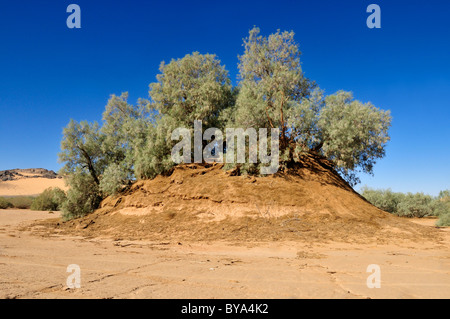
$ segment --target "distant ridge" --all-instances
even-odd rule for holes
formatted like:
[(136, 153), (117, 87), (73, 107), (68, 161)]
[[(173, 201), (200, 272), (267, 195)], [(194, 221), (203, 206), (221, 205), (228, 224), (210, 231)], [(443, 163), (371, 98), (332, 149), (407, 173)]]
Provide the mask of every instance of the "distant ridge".
[(0, 181), (12, 181), (25, 178), (46, 178), (50, 179), (63, 178), (52, 170), (49, 170), (41, 168), (29, 168), (27, 169), (13, 169), (0, 171)]
[(0, 196), (36, 196), (43, 192), (46, 189), (52, 187), (58, 187), (65, 190), (67, 189), (63, 178), (52, 170), (48, 170), (43, 168), (28, 168), (26, 169), (9, 169), (0, 171)]

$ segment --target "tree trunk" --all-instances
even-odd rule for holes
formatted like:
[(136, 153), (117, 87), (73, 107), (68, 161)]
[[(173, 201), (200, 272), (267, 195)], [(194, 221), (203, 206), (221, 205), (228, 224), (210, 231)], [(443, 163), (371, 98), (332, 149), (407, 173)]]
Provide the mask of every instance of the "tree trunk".
[(98, 186), (100, 183), (96, 173), (91, 159), (89, 155), (84, 149), (80, 147), (79, 149), (80, 149), (83, 154), (83, 155), (87, 162), (88, 168), (89, 171), (94, 180), (94, 181)]

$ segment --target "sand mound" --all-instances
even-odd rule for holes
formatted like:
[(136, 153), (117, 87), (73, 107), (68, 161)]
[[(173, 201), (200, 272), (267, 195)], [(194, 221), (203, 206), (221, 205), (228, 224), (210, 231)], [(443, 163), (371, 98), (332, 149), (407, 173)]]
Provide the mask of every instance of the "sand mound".
[(0, 171), (0, 196), (35, 196), (40, 194), (46, 189), (50, 187), (58, 187), (62, 189), (67, 189), (63, 179), (53, 171), (40, 168), (33, 168), (29, 169), (16, 169)]
[(236, 171), (223, 171), (223, 165), (184, 165), (176, 167), (170, 176), (159, 176), (153, 180), (137, 182), (117, 197), (110, 197), (103, 201), (101, 208), (108, 211), (114, 211), (124, 215), (134, 215), (139, 216), (164, 212), (178, 213), (182, 211), (188, 211), (205, 221), (220, 221), (225, 219), (249, 216), (267, 218), (284, 216), (288, 214), (307, 215), (311, 213), (356, 218), (371, 216), (385, 217), (386, 213), (374, 208), (352, 190), (350, 186), (327, 166), (325, 161), (321, 161), (311, 156), (306, 158), (301, 167), (266, 177), (236, 176)]
[(84, 236), (105, 236), (121, 239), (188, 240), (248, 240), (259, 241), (289, 239), (296, 240), (363, 242), (371, 240), (377, 243), (399, 240), (428, 240), (439, 239), (439, 230), (414, 224), (403, 218), (396, 217), (374, 207), (353, 190), (328, 164), (328, 161), (309, 155), (299, 167), (267, 177), (236, 176), (235, 171), (224, 171), (222, 164), (208, 165), (198, 165), (194, 164), (177, 166), (168, 176), (159, 176), (152, 180), (137, 182), (123, 191), (120, 195), (106, 198), (97, 211), (83, 218), (67, 222), (53, 221), (48, 226), (55, 227), (57, 232), (74, 232)]

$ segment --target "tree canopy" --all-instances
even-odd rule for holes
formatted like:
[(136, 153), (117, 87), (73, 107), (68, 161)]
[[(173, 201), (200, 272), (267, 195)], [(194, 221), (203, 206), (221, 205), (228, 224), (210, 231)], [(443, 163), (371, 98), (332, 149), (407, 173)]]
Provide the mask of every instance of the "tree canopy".
[(192, 126), (195, 120), (201, 119), (206, 126), (215, 127), (219, 126), (218, 116), (220, 111), (228, 107), (232, 102), (232, 88), (228, 73), (214, 54), (207, 54), (203, 55), (195, 52), (181, 59), (173, 60), (168, 64), (162, 62), (159, 69), (161, 73), (157, 75), (157, 82), (149, 84), (149, 94), (153, 103), (153, 107), (162, 114), (170, 116), (186, 126)]
[[(352, 184), (358, 183), (358, 172), (372, 173), (375, 162), (384, 156), (391, 119), (389, 111), (380, 110), (370, 103), (364, 103), (354, 99), (352, 92), (340, 91), (327, 96), (314, 81), (306, 78), (301, 66), (301, 53), (292, 31), (278, 31), (265, 38), (255, 26), (243, 41), (244, 51), (239, 57), (238, 72), (238, 83), (234, 88), (225, 68), (214, 54), (201, 54), (196, 52), (160, 65), (156, 81), (149, 84), (149, 100), (139, 99), (136, 105), (130, 104), (126, 92), (118, 96), (112, 94), (103, 113), (102, 124), (71, 121), (64, 130), (59, 159), (64, 165), (61, 172), (69, 177), (70, 188), (64, 208), (70, 216), (79, 216), (93, 210), (103, 197), (114, 194), (134, 180), (152, 178), (169, 170), (175, 165), (171, 158), (171, 150), (176, 142), (171, 139), (172, 131), (181, 127), (192, 131), (195, 120), (202, 120), (203, 130), (210, 128), (279, 129), (280, 166), (299, 162), (305, 153), (313, 153), (328, 159), (339, 173)], [(259, 174), (258, 162), (249, 172)]]

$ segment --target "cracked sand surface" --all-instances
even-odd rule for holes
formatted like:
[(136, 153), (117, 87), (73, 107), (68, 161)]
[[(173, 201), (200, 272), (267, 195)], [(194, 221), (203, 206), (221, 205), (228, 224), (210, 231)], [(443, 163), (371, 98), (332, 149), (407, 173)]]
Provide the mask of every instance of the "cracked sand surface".
[[(450, 254), (448, 229), (442, 231), (445, 241), (419, 244), (417, 242), (377, 246), (373, 244), (313, 243), (286, 241), (258, 243), (252, 242), (181, 242), (129, 241), (104, 238), (87, 238), (62, 235), (43, 237), (28, 231), (19, 231), (18, 227), (39, 219), (54, 218), (56, 214), (28, 211), (0, 210), (0, 298), (450, 298)], [(69, 275), (66, 271), (68, 264), (78, 264), (81, 269), (81, 289), (70, 289), (66, 288), (66, 280)], [(368, 264), (378, 264), (381, 268), (381, 288), (369, 289), (365, 283), (369, 275), (366, 271)], [(430, 223), (424, 219), (423, 224)]]

